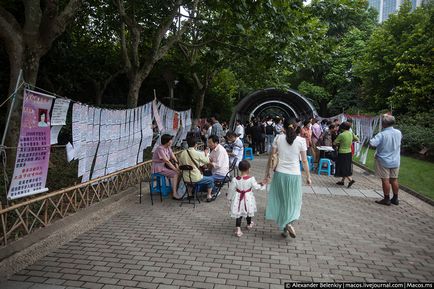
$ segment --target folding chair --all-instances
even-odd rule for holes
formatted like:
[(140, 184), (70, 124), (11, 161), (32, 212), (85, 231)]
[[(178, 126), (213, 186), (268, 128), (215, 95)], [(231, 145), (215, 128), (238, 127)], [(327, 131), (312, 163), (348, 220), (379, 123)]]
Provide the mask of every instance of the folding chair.
[[(193, 199), (193, 205), (195, 209), (196, 203), (196, 199), (200, 204), (200, 201), (197, 195), (197, 194), (199, 190), (199, 185), (195, 182), (191, 181), (191, 173), (193, 169), (193, 166), (189, 165), (183, 165), (179, 166), (179, 168), (182, 172), (182, 178), (186, 187), (186, 191), (182, 197), (182, 200), (180, 206), (188, 201), (189, 204), (191, 204), (191, 199)], [(191, 189), (193, 198), (190, 198), (188, 194), (189, 189)], [(188, 177), (185, 177), (185, 176), (184, 172), (188, 172)], [(186, 197), (187, 194), (187, 199)]]
[(228, 188), (229, 186), (230, 181), (231, 183), (232, 176), (231, 176), (233, 172), (233, 176), (235, 177), (236, 171), (236, 164), (238, 160), (239, 159), (235, 158), (234, 159), (230, 165), (228, 173), (226, 174), (224, 178), (213, 181), (216, 188), (215, 192), (213, 196), (213, 199), (216, 199), (225, 183), (228, 184)]

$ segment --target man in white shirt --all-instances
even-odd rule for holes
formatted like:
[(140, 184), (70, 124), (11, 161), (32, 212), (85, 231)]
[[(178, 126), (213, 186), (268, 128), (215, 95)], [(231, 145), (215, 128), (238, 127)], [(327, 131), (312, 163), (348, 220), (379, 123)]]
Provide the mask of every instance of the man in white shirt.
[(237, 134), (241, 141), (244, 142), (244, 138), (245, 132), (244, 128), (240, 121), (241, 120), (236, 120), (236, 123), (235, 134)]
[(216, 180), (223, 180), (226, 175), (229, 171), (229, 157), (227, 152), (223, 146), (219, 144), (219, 138), (215, 135), (211, 135), (208, 139), (208, 146), (211, 150), (209, 154), (210, 162), (212, 166), (212, 177)]

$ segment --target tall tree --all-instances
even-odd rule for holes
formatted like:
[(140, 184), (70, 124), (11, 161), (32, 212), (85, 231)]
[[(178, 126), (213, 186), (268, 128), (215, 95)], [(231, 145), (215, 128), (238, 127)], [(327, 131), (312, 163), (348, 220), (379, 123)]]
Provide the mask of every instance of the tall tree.
[[(128, 107), (133, 107), (137, 106), (140, 88), (143, 82), (149, 75), (156, 62), (163, 58), (186, 30), (194, 16), (198, 0), (194, 0), (188, 5), (181, 0), (177, 0), (172, 3), (155, 1), (151, 3), (139, 1), (129, 1), (127, 8), (122, 0), (116, 0), (116, 4), (118, 8), (121, 18), (127, 27), (127, 31), (122, 31), (122, 47), (123, 59), (129, 83), (129, 90), (127, 103)], [(180, 15), (181, 8), (189, 13), (189, 15)]]
[[(246, 82), (251, 89), (267, 86), (279, 86), (287, 82), (285, 78), (286, 72), (291, 66), (295, 67), (300, 50), (304, 42), (304, 37), (309, 38), (312, 32), (315, 25), (306, 25), (310, 21), (304, 16), (303, 7), (303, 2), (298, 0), (286, 1), (228, 1), (208, 1), (198, 7), (197, 14), (189, 30), (182, 39), (180, 46), (196, 87), (195, 103), (196, 107), (195, 112), (196, 117), (200, 116), (205, 100), (206, 92), (209, 87), (214, 76), (228, 69), (235, 73), (239, 83), (244, 87)], [(228, 78), (222, 77), (220, 81)]]
[[(69, 0), (63, 8), (58, 1), (49, 1), (23, 0), (23, 5), (22, 9), (14, 3), (9, 3), (10, 7), (5, 5), (0, 6), (0, 40), (8, 55), (10, 64), (10, 76), (9, 93), (12, 93), (21, 68), (23, 71), (24, 80), (32, 85), (36, 84), (41, 56), (45, 55), (51, 47), (55, 39), (64, 32), (68, 24), (73, 20), (75, 15), (81, 6), (81, 0)], [(10, 146), (14, 146), (19, 134), (20, 108), (22, 103), (22, 96), (19, 95), (12, 112), (7, 143)], [(7, 9), (15, 10), (15, 15)]]
[(358, 59), (355, 66), (357, 75), (363, 80), (363, 92), (365, 100), (369, 103), (371, 109), (379, 110), (392, 107), (394, 111), (398, 109), (401, 113), (428, 111), (434, 107), (433, 95), (434, 91), (434, 71), (433, 67), (434, 61), (433, 53), (434, 41), (434, 3), (430, 2), (411, 12), (411, 1), (406, 1), (397, 14), (393, 15), (376, 30), (368, 42), (366, 48)]
[[(356, 52), (360, 47), (360, 42), (366, 40), (369, 36), (376, 23), (375, 11), (368, 8), (368, 2), (356, 0), (333, 0), (327, 1), (313, 0), (311, 4), (307, 7), (307, 11), (314, 17), (318, 19), (325, 30), (325, 36), (321, 39), (315, 39), (315, 43), (310, 50), (310, 56), (304, 61), (299, 64), (300, 70), (298, 77), (298, 82), (305, 82), (298, 89), (308, 89), (314, 98), (313, 99), (319, 107), (319, 112), (322, 116), (328, 114), (328, 108), (334, 98), (339, 97), (343, 95), (342, 88), (347, 87), (353, 89), (352, 85), (348, 86), (347, 84), (352, 81), (352, 61), (354, 57), (352, 53)], [(348, 41), (349, 38), (354, 41)]]

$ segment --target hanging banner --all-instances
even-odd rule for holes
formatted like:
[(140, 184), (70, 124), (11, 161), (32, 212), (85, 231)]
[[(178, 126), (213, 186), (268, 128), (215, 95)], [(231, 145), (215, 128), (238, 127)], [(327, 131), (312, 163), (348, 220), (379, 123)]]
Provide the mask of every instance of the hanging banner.
[(45, 187), (49, 163), (50, 149), (50, 124), (49, 113), (54, 97), (49, 95), (43, 94), (25, 89), (24, 94), (20, 133), (15, 165), (12, 179), (7, 198), (11, 200), (48, 191)]

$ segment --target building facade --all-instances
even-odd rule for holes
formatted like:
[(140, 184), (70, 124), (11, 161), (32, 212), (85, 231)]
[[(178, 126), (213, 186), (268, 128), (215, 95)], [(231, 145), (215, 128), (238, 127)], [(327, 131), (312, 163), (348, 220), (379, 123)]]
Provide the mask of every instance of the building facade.
[[(398, 11), (401, 5), (405, 0), (369, 0), (369, 6), (377, 10), (379, 14), (378, 15), (378, 20), (380, 23), (388, 19), (390, 14), (392, 14)], [(411, 0), (413, 10), (417, 7), (421, 5), (423, 2), (423, 0)]]

